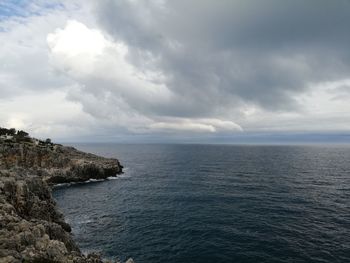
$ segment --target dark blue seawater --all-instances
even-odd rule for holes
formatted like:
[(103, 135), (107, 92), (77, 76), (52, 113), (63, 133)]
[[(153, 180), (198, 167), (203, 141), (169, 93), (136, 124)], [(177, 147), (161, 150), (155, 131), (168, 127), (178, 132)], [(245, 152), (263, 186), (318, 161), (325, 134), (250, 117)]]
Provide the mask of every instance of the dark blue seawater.
[(350, 147), (294, 146), (229, 146), (207, 145), (119, 145), (95, 144), (85, 145), (79, 144), (79, 149), (109, 157), (118, 157), (125, 167), (125, 173), (118, 179), (95, 183), (82, 184), (56, 189), (54, 195), (68, 222), (72, 225), (75, 239), (84, 251), (101, 251), (106, 258), (117, 257), (122, 260), (132, 256), (136, 263), (216, 262), (350, 262)]

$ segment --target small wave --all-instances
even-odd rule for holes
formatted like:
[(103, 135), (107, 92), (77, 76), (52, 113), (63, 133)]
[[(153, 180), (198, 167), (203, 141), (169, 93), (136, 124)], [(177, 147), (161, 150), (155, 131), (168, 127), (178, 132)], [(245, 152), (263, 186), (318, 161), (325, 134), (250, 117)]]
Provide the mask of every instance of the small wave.
[(124, 172), (123, 174), (119, 174), (121, 175), (107, 177), (106, 179), (90, 179), (85, 181), (79, 182), (61, 183), (54, 185), (53, 188), (57, 188), (68, 187), (72, 185), (83, 184), (93, 183), (98, 182), (102, 182), (108, 180), (116, 180), (122, 178), (130, 178), (130, 175), (126, 175)]
[(71, 185), (71, 183), (60, 183), (55, 185), (54, 184), (53, 188), (58, 188), (65, 187)]
[(110, 178), (113, 179), (119, 179), (124, 178), (128, 178), (132, 177), (128, 174), (125, 173), (121, 174), (116, 177)]
[(61, 188), (68, 187), (73, 185), (86, 184), (90, 183), (101, 182), (106, 180), (108, 179), (91, 179), (84, 181), (80, 182), (76, 182), (64, 183), (57, 184), (53, 186), (54, 190), (56, 188)]
[(86, 224), (91, 223), (94, 221), (90, 219), (88, 219), (86, 220), (78, 221), (77, 224)]
[(90, 179), (88, 180), (81, 183), (83, 183), (98, 182), (104, 181), (107, 179)]
[(107, 180), (114, 180), (118, 179), (119, 176), (110, 176), (112, 177), (107, 177), (106, 181)]

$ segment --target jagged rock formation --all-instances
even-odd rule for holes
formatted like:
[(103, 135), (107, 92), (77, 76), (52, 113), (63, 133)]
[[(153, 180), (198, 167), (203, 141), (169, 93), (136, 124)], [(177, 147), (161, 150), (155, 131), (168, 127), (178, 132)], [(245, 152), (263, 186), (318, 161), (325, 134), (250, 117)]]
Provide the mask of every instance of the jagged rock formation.
[(64, 221), (64, 217), (58, 210), (51, 194), (51, 186), (59, 183), (78, 182), (85, 181), (89, 179), (104, 179), (111, 176), (115, 176), (122, 172), (122, 167), (117, 159), (108, 159), (81, 152), (71, 147), (66, 147), (59, 145), (49, 144), (45, 146), (36, 145), (31, 143), (5, 142), (1, 141), (0, 146), (0, 262), (14, 262), (51, 263), (58, 262), (85, 263), (98, 263), (103, 262), (99, 255), (93, 254), (86, 256), (82, 254), (72, 238), (70, 226)]

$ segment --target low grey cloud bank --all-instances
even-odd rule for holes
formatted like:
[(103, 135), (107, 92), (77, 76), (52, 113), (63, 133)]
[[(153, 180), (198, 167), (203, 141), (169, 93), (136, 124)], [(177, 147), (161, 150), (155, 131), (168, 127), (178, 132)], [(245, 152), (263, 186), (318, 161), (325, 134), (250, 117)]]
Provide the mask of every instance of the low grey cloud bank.
[[(350, 38), (347, 27), (350, 23), (350, 3), (346, 1), (282, 1), (272, 0), (224, 1), (105, 0), (101, 1), (58, 1), (47, 14), (30, 15), (19, 22), (11, 17), (1, 23), (1, 28), (8, 28), (0, 34), (0, 38), (9, 39), (8, 44), (0, 48), (2, 57), (12, 68), (6, 68), (3, 63), (0, 76), (2, 99), (46, 92), (49, 96), (58, 92), (64, 96), (60, 108), (69, 109), (70, 115), (80, 118), (83, 124), (76, 128), (70, 118), (47, 121), (43, 115), (38, 123), (35, 110), (30, 114), (14, 111), (10, 114), (2, 113), (0, 119), (5, 123), (22, 123), (41, 134), (44, 126), (51, 127), (60, 126), (57, 136), (69, 138), (70, 131), (87, 129), (89, 136), (126, 136), (130, 134), (147, 134), (177, 136), (201, 136), (206, 133), (227, 136), (238, 132), (281, 131), (348, 131), (350, 127), (347, 120), (350, 116), (349, 96), (346, 96), (350, 81)], [(6, 101), (8, 107), (16, 108), (16, 103)], [(31, 68), (39, 60), (40, 67)], [(42, 3), (38, 1), (36, 8), (40, 7)]]

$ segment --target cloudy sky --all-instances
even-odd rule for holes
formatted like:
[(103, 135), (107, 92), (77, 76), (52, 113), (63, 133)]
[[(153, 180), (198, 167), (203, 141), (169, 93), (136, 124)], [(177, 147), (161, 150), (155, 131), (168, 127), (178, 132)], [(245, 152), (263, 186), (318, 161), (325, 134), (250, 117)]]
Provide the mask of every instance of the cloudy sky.
[(144, 140), (183, 141), (228, 141), (243, 137), (270, 136), (278, 138), (303, 134), (312, 141), (312, 136), (336, 134), (347, 137), (350, 131), (350, 1), (346, 0), (221, 0), (51, 0), (0, 0), (0, 126), (11, 127), (28, 130), (34, 136), (66, 141), (140, 141)]

